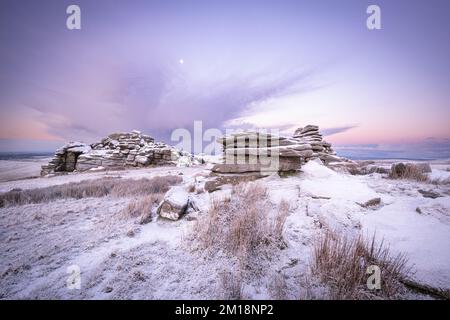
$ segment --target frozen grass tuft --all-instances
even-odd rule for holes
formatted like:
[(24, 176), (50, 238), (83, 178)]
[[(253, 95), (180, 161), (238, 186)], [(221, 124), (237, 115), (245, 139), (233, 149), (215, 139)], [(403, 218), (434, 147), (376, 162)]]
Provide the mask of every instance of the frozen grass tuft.
[(400, 170), (400, 173), (395, 171), (396, 170), (391, 170), (389, 177), (392, 179), (403, 179), (412, 180), (420, 182), (429, 182), (429, 178), (427, 174), (423, 172), (422, 168), (416, 165), (412, 164), (406, 164), (403, 170)]
[(243, 295), (242, 293), (243, 289), (243, 282), (240, 272), (235, 272), (225, 271), (220, 274), (219, 283), (221, 290), (221, 299), (228, 300), (241, 300)]
[(277, 250), (285, 247), (283, 236), (283, 229), (289, 210), (289, 204), (283, 200), (278, 207), (272, 205), (268, 199), (266, 188), (259, 184), (252, 182), (233, 186), (230, 198), (213, 198), (209, 211), (197, 220), (192, 233), (193, 244), (213, 258), (217, 254), (226, 256), (234, 265), (232, 274), (226, 273), (219, 278), (220, 291), (219, 295), (226, 299), (242, 299), (242, 286), (248, 277), (253, 278), (257, 275), (268, 271), (267, 267), (261, 267), (273, 258)]
[[(404, 286), (400, 282), (411, 270), (408, 265), (405, 255), (392, 255), (382, 241), (379, 245), (375, 241), (375, 236), (369, 241), (360, 236), (353, 238), (349, 238), (335, 232), (327, 231), (315, 242), (313, 253), (312, 273), (318, 276), (322, 282), (328, 285), (330, 289), (330, 295), (332, 299), (361, 299), (394, 298), (404, 290)], [(381, 290), (368, 289), (367, 281), (370, 274), (366, 273), (369, 266), (378, 266), (381, 271)]]
[(60, 199), (70, 198), (77, 199), (92, 197), (96, 198), (110, 195), (117, 197), (144, 196), (151, 194), (158, 194), (166, 192), (170, 186), (180, 183), (183, 179), (178, 176), (160, 176), (149, 179), (145, 178), (137, 180), (130, 179), (105, 178), (93, 180), (86, 180), (79, 182), (41, 188), (22, 190), (12, 190), (8, 192), (0, 194), (0, 207), (23, 205), (33, 203), (45, 203)]
[(280, 273), (275, 272), (271, 278), (269, 284), (268, 288), (270, 293), (271, 298), (275, 300), (286, 300), (288, 297), (288, 290), (286, 281), (284, 275)]
[(151, 221), (151, 217), (152, 209), (158, 205), (164, 197), (164, 193), (157, 193), (155, 194), (151, 194), (137, 198), (131, 201), (121, 212), (121, 216), (126, 219), (129, 218), (139, 218), (139, 224), (145, 224)]
[(237, 258), (239, 262), (245, 266), (252, 262), (252, 258), (259, 255), (264, 254), (265, 250), (271, 247), (283, 247), (284, 245), (282, 234), (289, 207), (288, 203), (283, 201), (274, 214), (270, 215), (270, 207), (267, 203), (267, 190), (259, 184), (252, 183), (235, 185), (230, 198), (222, 199), (213, 199), (209, 212), (201, 219), (197, 223), (194, 229), (194, 236), (198, 241), (201, 248), (206, 249), (220, 250)]
[[(391, 170), (389, 177), (392, 179), (404, 179), (411, 180), (428, 183), (435, 185), (450, 185), (450, 178), (439, 178), (431, 179), (423, 170), (423, 166), (407, 163), (404, 167), (399, 170)], [(447, 168), (447, 172), (448, 170), (450, 168)]]

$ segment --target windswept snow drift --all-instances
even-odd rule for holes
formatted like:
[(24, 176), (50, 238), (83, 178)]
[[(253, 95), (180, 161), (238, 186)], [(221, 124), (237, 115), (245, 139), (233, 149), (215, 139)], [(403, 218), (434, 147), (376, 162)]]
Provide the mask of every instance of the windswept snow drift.
[(312, 195), (325, 197), (329, 197), (335, 199), (341, 199), (362, 203), (372, 198), (378, 197), (379, 195), (365, 184), (358, 179), (358, 177), (349, 175), (344, 175), (336, 172), (325, 166), (313, 161), (311, 161), (304, 165), (301, 169), (303, 173), (300, 185), (303, 192), (308, 192)]
[[(434, 199), (403, 197), (394, 198), (391, 203), (374, 212), (362, 216), (361, 221), (367, 234), (376, 234), (379, 241), (383, 240), (388, 243), (393, 250), (398, 253), (406, 253), (413, 267), (415, 272), (414, 278), (421, 282), (435, 286), (450, 289), (450, 202), (449, 197), (438, 199)], [(415, 208), (423, 208), (424, 213), (419, 214)], [(431, 209), (432, 215), (426, 214), (427, 208)]]

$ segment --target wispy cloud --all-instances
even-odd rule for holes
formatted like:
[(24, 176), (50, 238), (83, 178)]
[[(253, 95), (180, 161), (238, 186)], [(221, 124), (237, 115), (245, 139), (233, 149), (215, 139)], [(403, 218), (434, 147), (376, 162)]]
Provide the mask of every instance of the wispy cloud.
[(330, 136), (336, 134), (345, 132), (357, 127), (359, 127), (356, 125), (352, 125), (348, 126), (334, 127), (321, 129), (320, 132), (325, 136)]

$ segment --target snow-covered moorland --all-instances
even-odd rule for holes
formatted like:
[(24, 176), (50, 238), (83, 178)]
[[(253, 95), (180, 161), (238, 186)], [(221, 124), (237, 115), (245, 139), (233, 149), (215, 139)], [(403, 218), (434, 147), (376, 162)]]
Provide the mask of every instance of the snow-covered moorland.
[[(204, 192), (203, 185), (211, 171), (208, 165), (181, 168), (163, 167), (116, 171), (94, 172), (0, 182), (0, 193), (14, 189), (23, 196), (54, 185), (66, 189), (66, 183), (86, 183), (107, 177), (118, 180), (178, 176), (177, 187), (184, 189), (191, 205), (179, 220), (174, 221), (160, 217), (152, 200), (143, 204), (152, 207), (151, 221), (143, 224), (140, 217), (130, 213), (130, 203), (141, 202), (143, 195), (106, 193), (96, 196), (62, 196), (49, 200), (29, 200), (21, 198), (22, 203), (4, 203), (0, 209), (0, 299), (43, 299), (218, 299), (222, 298), (267, 299), (324, 299), (345, 296), (335, 294), (334, 282), (325, 281), (318, 270), (314, 270), (316, 245), (326, 230), (332, 230), (337, 237), (374, 239), (389, 250), (391, 259), (402, 253), (408, 260), (403, 276), (416, 285), (437, 290), (445, 296), (450, 288), (450, 185), (443, 182), (450, 176), (449, 163), (432, 163), (431, 181), (420, 182), (402, 179), (390, 179), (387, 174), (352, 175), (335, 171), (313, 160), (302, 167), (300, 172), (282, 177), (276, 174), (236, 187), (225, 185), (215, 192)], [(361, 286), (357, 287), (358, 298), (426, 299), (440, 297), (425, 293), (400, 281), (393, 295), (387, 296)], [(74, 265), (80, 270), (80, 289), (69, 286)], [(220, 235), (231, 241), (220, 241), (213, 231), (220, 230)], [(247, 218), (256, 223), (245, 223)]]

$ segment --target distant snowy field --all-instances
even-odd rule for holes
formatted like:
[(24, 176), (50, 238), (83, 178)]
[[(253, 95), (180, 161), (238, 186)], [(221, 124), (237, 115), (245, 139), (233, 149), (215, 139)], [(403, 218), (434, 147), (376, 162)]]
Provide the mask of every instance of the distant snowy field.
[(33, 177), (40, 177), (41, 165), (47, 164), (50, 158), (41, 158), (37, 159), (33, 159), (11, 160), (0, 160), (0, 182), (12, 181), (15, 180)]
[[(0, 208), (0, 298), (113, 299), (216, 299), (219, 274), (224, 270), (233, 271), (233, 265), (226, 259), (211, 260), (190, 249), (187, 237), (197, 217), (188, 215), (176, 222), (156, 219), (144, 226), (117, 218), (117, 213), (133, 199), (107, 197), (101, 198), (67, 199), (46, 203)], [(298, 175), (281, 178), (277, 175), (258, 180), (268, 188), (270, 201), (274, 206), (284, 199), (291, 204), (283, 234), (288, 248), (278, 251), (267, 270), (284, 275), (289, 294), (286, 298), (297, 299), (305, 295), (302, 285), (310, 264), (312, 243), (323, 225), (350, 235), (362, 232), (370, 236), (375, 232), (378, 239), (384, 239), (393, 251), (406, 253), (414, 269), (413, 278), (422, 283), (450, 290), (450, 185), (437, 185), (401, 180), (391, 180), (380, 174), (357, 176), (338, 173), (313, 161), (304, 166)], [(135, 179), (169, 174), (182, 176), (186, 185), (192, 184), (196, 176), (208, 173), (208, 166), (178, 168), (174, 166), (112, 172), (93, 172), (58, 176), (49, 178), (20, 179), (38, 174), (37, 163), (0, 161), (0, 193), (14, 188), (29, 189), (109, 176), (118, 176)], [(269, 279), (256, 278), (245, 285), (244, 292), (248, 299), (270, 299)], [(81, 273), (81, 290), (69, 290), (66, 285), (68, 276), (67, 268), (72, 265), (79, 265)], [(433, 179), (450, 177), (448, 160), (431, 162)], [(227, 192), (226, 188), (221, 192), (193, 194), (200, 207), (200, 215), (207, 210), (211, 198)], [(374, 198), (381, 198), (381, 204), (371, 209), (358, 205)], [(435, 199), (423, 197), (418, 189), (438, 192), (442, 196)], [(390, 168), (391, 161), (380, 161), (376, 163)]]

